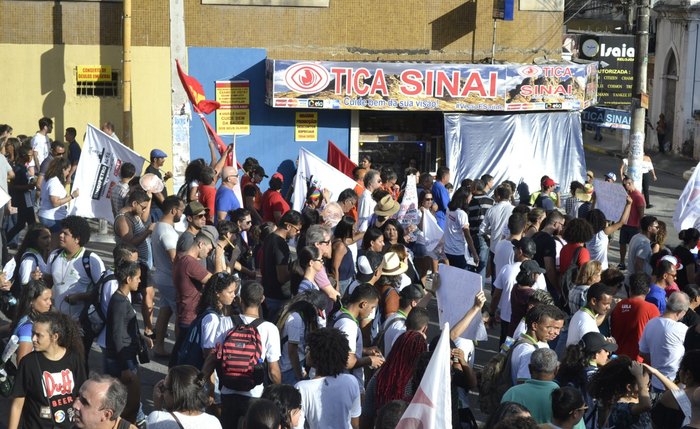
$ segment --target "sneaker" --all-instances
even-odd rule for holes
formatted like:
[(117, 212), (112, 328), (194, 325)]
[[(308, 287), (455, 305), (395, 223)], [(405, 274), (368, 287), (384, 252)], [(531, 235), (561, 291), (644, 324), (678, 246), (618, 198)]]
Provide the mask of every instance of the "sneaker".
[(617, 266), (618, 269), (622, 271), (626, 270), (626, 265), (623, 263), (619, 263)]

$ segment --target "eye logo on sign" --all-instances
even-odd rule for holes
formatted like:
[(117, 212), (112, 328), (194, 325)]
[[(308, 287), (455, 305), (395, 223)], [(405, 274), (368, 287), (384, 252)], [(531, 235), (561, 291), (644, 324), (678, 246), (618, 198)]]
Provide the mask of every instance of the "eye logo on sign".
[(302, 62), (290, 66), (286, 71), (284, 77), (284, 81), (287, 87), (296, 92), (303, 94), (313, 94), (319, 92), (327, 86), (330, 80), (329, 72), (321, 65), (308, 62)]
[(518, 73), (523, 77), (535, 77), (539, 76), (542, 72), (542, 70), (540, 67), (533, 65), (527, 65), (529, 66), (522, 67), (518, 69)]

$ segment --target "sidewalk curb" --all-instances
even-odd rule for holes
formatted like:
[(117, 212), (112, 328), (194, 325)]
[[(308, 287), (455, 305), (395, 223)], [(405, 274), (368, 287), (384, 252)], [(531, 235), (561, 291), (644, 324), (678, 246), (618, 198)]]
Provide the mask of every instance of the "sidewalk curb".
[[(625, 158), (625, 155), (618, 151), (614, 150), (610, 150), (596, 146), (593, 146), (589, 144), (584, 144), (584, 150), (590, 152), (602, 154), (621, 159)], [(668, 170), (664, 168), (659, 168), (657, 163), (657, 166), (655, 166), (655, 170), (660, 171), (666, 174), (672, 175), (678, 177), (683, 178), (683, 171), (672, 170)]]

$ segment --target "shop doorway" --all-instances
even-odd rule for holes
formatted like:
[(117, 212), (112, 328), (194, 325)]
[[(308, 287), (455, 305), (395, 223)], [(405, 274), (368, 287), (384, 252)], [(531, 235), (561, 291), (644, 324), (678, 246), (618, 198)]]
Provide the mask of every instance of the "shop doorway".
[(374, 168), (390, 167), (403, 179), (405, 169), (410, 166), (414, 166), (421, 172), (435, 172), (438, 166), (445, 164), (444, 125), (443, 112), (406, 112), (360, 111), (360, 121), (359, 156), (366, 154), (371, 156)]

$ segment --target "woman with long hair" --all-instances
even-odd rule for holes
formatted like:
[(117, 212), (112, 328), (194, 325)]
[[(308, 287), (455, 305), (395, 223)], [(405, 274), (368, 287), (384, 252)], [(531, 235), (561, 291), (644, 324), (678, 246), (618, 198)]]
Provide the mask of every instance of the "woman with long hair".
[(428, 243), (423, 232), (425, 228), (425, 223), (428, 219), (432, 220), (432, 223), (436, 224), (435, 214), (437, 206), (434, 202), (432, 191), (427, 191), (422, 191), (419, 195), (419, 208), (421, 215), (420, 221), (418, 223), (418, 228), (415, 232), (416, 240), (412, 244), (412, 248), (415, 257), (434, 256), (429, 253), (426, 247), (435, 243)]
[(281, 346), (280, 368), (282, 373), (282, 382), (286, 384), (294, 384), (306, 377), (305, 362), (305, 339), (307, 334), (325, 326), (325, 310), (327, 299), (325, 293), (315, 290), (308, 290), (300, 293), (292, 298), (281, 311), (277, 326), (280, 332)]
[[(51, 243), (51, 231), (40, 223), (30, 226), (14, 257), (15, 263), (15, 268), (13, 278), (14, 285), (25, 285), (31, 280), (38, 280), (42, 279), (44, 275), (50, 275), (47, 265), (47, 259), (49, 254)], [(19, 292), (17, 289), (12, 292)]]
[(292, 429), (298, 426), (302, 412), (301, 405), (302, 398), (300, 393), (297, 389), (290, 385), (284, 384), (273, 384), (265, 387), (262, 394), (261, 398), (270, 400), (276, 404), (280, 412), (281, 422), (280, 429)]
[(620, 229), (628, 220), (632, 205), (632, 199), (628, 196), (622, 213), (618, 221), (609, 225), (603, 212), (598, 209), (593, 209), (587, 213), (586, 219), (592, 225), (594, 236), (585, 244), (590, 254), (590, 259), (600, 261), (604, 270), (608, 269), (608, 251), (609, 237), (616, 231)]
[(686, 284), (697, 284), (696, 277), (696, 265), (695, 258), (691, 250), (697, 247), (700, 240), (700, 232), (695, 228), (689, 228), (681, 231), (678, 236), (682, 243), (673, 250), (673, 254), (683, 266), (682, 268), (677, 270), (676, 284), (682, 289)]
[(355, 219), (349, 216), (344, 216), (335, 227), (332, 244), (332, 255), (331, 262), (333, 275), (336, 279), (341, 296), (344, 295), (348, 287), (355, 278), (356, 272), (352, 253), (348, 247), (354, 243), (354, 232)]
[(398, 220), (392, 218), (387, 220), (382, 226), (382, 231), (384, 236), (385, 246), (386, 251), (391, 245), (398, 244), (407, 245), (405, 237), (405, 232), (403, 227)]
[(536, 207), (530, 210), (527, 215), (527, 223), (523, 235), (525, 237), (531, 238), (534, 234), (538, 232), (542, 223), (546, 217), (546, 212), (542, 208)]
[(198, 320), (201, 322), (201, 346), (205, 356), (215, 347), (217, 338), (218, 338), (233, 328), (233, 322), (231, 316), (239, 312), (238, 309), (234, 309), (234, 302), (240, 287), (240, 281), (236, 276), (226, 272), (221, 272), (212, 276), (206, 284), (203, 290), (197, 309)]
[(666, 245), (666, 241), (668, 237), (668, 232), (666, 224), (664, 221), (659, 220), (656, 234), (655, 239), (651, 244), (652, 246), (652, 255), (663, 251), (666, 254), (671, 254), (671, 252)]
[(208, 402), (207, 384), (205, 376), (195, 367), (188, 365), (179, 365), (171, 368), (166, 377), (154, 385), (153, 398), (155, 411), (150, 413), (146, 421), (147, 426), (152, 429), (193, 429), (198, 428), (221, 429), (221, 424), (217, 418), (204, 412)]
[(32, 332), (33, 322), (37, 315), (50, 311), (52, 304), (52, 290), (41, 280), (32, 280), (22, 287), (18, 302), (16, 314), (10, 326), (10, 332), (18, 337), (18, 342), (19, 346), (16, 352), (16, 362), (17, 364), (28, 354), (33, 350), (33, 336)]
[(357, 278), (359, 282), (368, 282), (373, 283), (377, 281), (380, 275), (377, 270), (381, 264), (384, 246), (384, 237), (382, 232), (379, 228), (373, 227), (369, 227), (363, 236), (361, 250), (357, 259)]
[(446, 256), (449, 261), (450, 265), (458, 268), (467, 269), (467, 249), (478, 266), (479, 260), (478, 255), (469, 230), (468, 212), (471, 195), (465, 188), (460, 188), (454, 194), (448, 205), (446, 216), (444, 239), (444, 247)]
[(365, 397), (365, 403), (363, 407), (363, 420), (367, 419), (368, 427), (373, 427), (373, 421), (377, 411), (383, 406), (393, 400), (404, 399), (406, 387), (410, 381), (413, 374), (413, 369), (418, 358), (428, 350), (428, 345), (423, 333), (416, 331), (407, 331), (398, 337), (384, 363), (372, 378), (369, 383)]
[(649, 391), (649, 382), (652, 375), (659, 378), (667, 389), (674, 390), (679, 389), (676, 385), (653, 367), (631, 360), (628, 356), (621, 355), (601, 367), (591, 378), (589, 382), (589, 392), (598, 405), (596, 412), (596, 427), (616, 427), (630, 429), (651, 429), (652, 425), (649, 411), (652, 407)]
[(57, 157), (51, 161), (46, 172), (44, 180), (41, 187), (41, 202), (38, 214), (41, 223), (47, 227), (54, 235), (56, 240), (61, 229), (61, 222), (68, 214), (68, 203), (79, 195), (79, 190), (75, 188), (69, 196), (66, 190), (66, 178), (70, 172), (71, 166), (70, 161), (65, 157)]
[(306, 290), (320, 290), (319, 286), (315, 283), (314, 279), (317, 274), (324, 269), (324, 262), (319, 248), (315, 246), (305, 246), (298, 251), (297, 259), (292, 264), (290, 272), (290, 286), (292, 295), (295, 295)]
[(72, 427), (72, 405), (78, 396), (80, 387), (86, 379), (86, 374), (83, 356), (83, 346), (78, 325), (66, 314), (54, 312), (46, 312), (35, 315), (32, 336), (34, 351), (25, 356), (19, 364), (13, 388), (8, 429), (19, 429), (21, 420), (23, 428), (41, 428), (48, 427), (68, 429)]
[(576, 286), (571, 289), (568, 296), (569, 307), (572, 315), (573, 314), (586, 304), (586, 298), (587, 292), (591, 285), (601, 281), (602, 269), (602, 262), (595, 260), (591, 260), (587, 262), (580, 268), (575, 281)]

